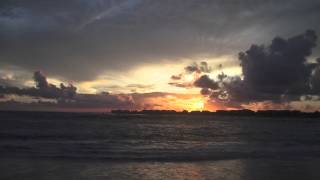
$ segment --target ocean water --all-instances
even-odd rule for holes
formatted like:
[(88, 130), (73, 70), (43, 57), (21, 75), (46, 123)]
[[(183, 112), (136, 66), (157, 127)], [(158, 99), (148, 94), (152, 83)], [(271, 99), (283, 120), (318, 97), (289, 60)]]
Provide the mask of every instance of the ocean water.
[(0, 179), (104, 179), (262, 179), (320, 179), (320, 119), (284, 118), (240, 117), (193, 115), (128, 115), (94, 114), (48, 113), (8, 113), (1, 112), (0, 117)]

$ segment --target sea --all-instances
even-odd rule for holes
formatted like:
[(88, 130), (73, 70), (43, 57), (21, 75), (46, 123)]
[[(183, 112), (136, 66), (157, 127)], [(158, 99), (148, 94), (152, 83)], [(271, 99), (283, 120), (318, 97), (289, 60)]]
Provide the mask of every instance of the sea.
[(256, 117), (252, 116), (248, 117), (180, 114), (165, 115), (127, 114), (117, 115), (109, 113), (65, 113), (43, 112), (0, 112), (0, 180), (102, 180), (106, 179), (145, 180), (161, 179), (188, 180), (218, 179), (237, 180), (281, 180), (320, 179), (320, 119), (314, 118)]

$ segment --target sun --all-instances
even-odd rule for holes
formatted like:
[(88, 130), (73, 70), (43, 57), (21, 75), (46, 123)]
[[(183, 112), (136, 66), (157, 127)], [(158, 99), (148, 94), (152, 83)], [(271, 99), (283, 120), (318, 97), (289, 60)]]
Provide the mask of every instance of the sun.
[(186, 110), (191, 111), (199, 111), (204, 110), (204, 103), (202, 98), (192, 98), (194, 99), (187, 100), (186, 104), (185, 107), (186, 105)]

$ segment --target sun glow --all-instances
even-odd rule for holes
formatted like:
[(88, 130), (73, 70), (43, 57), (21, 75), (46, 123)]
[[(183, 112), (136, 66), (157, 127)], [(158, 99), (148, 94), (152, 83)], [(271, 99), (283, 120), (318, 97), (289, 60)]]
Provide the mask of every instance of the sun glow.
[(173, 110), (180, 111), (184, 110), (191, 111), (199, 111), (206, 110), (205, 105), (205, 101), (202, 96), (196, 95), (166, 95), (168, 96), (158, 97), (148, 98), (143, 101), (147, 104), (150, 105), (152, 104), (157, 106), (148, 107), (148, 108), (160, 110)]
[(186, 110), (191, 111), (199, 111), (204, 110), (204, 103), (202, 99), (200, 98), (194, 98), (196, 99), (191, 99), (186, 102), (185, 107), (186, 105)]
[(77, 86), (79, 89), (78, 91), (82, 93), (86, 93), (91, 94), (97, 93), (97, 87), (110, 83), (105, 79), (95, 79), (97, 80), (89, 81), (85, 81), (77, 84)]
[(194, 80), (194, 76), (192, 75), (186, 74), (188, 75), (185, 75), (184, 79), (186, 80), (184, 81), (191, 82)]

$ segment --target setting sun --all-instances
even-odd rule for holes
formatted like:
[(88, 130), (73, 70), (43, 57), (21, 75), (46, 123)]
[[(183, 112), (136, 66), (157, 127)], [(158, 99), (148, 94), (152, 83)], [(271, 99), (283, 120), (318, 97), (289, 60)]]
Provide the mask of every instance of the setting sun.
[(204, 103), (202, 98), (196, 98), (188, 100), (187, 100), (185, 105), (186, 107), (185, 109), (189, 111), (200, 111), (204, 109)]

